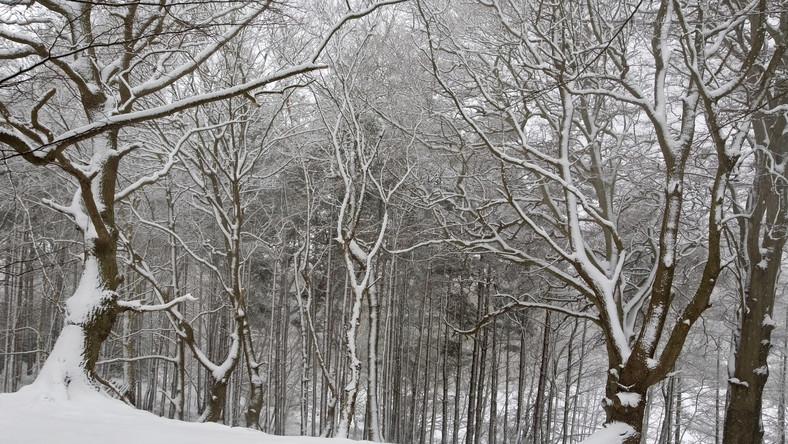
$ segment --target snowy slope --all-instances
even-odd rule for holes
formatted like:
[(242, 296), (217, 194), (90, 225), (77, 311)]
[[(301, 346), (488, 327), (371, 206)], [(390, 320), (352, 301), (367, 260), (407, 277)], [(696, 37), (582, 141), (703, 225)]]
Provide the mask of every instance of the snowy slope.
[(623, 423), (615, 422), (602, 427), (585, 440), (580, 444), (618, 444), (622, 442), (627, 438), (632, 436), (635, 432), (629, 425)]
[(16, 393), (0, 395), (0, 443), (7, 444), (179, 444), (322, 444), (359, 443), (359, 441), (305, 437), (292, 437), (274, 436), (243, 428), (233, 428), (216, 424), (189, 423), (161, 418), (147, 412), (133, 409), (118, 401), (98, 395), (82, 395), (72, 400), (56, 400), (30, 386)]

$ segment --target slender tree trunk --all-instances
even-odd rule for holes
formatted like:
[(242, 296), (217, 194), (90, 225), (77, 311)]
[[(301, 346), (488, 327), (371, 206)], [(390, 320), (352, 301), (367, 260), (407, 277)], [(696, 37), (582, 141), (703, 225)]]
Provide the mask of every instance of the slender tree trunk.
[(378, 345), (379, 329), (379, 304), (377, 288), (377, 276), (374, 265), (370, 271), (370, 284), (367, 290), (369, 330), (368, 337), (368, 364), (367, 403), (369, 414), (369, 424), (367, 427), (367, 438), (375, 442), (382, 442), (384, 439), (381, 426), (380, 416), (380, 407), (378, 397), (379, 390), (378, 371), (378, 355), (379, 349)]
[(429, 293), (427, 315), (428, 320), (426, 329), (425, 331), (427, 338), (425, 349), (424, 368), (422, 384), (422, 390), (421, 421), (419, 429), (419, 443), (424, 444), (426, 437), (426, 428), (428, 400), (429, 386), (429, 375), (432, 339), (432, 334), (431, 336), (433, 318), (432, 314), (431, 287)]
[(137, 385), (136, 364), (131, 359), (136, 356), (134, 344), (134, 339), (132, 335), (132, 325), (134, 322), (134, 315), (129, 314), (123, 318), (122, 327), (124, 337), (122, 346), (124, 359), (127, 360), (123, 364), (123, 373), (124, 381), (128, 388), (125, 394), (129, 402), (136, 406), (136, 397), (134, 389)]
[(581, 383), (583, 376), (583, 370), (585, 361), (587, 325), (587, 321), (581, 320), (583, 327), (581, 337), (580, 351), (575, 390), (572, 403), (573, 404), (572, 421), (571, 433), (573, 437), (577, 435), (576, 427), (577, 425), (577, 413), (579, 409), (579, 397), (581, 390)]
[[(491, 444), (497, 442), (497, 406), (498, 384), (498, 374), (499, 370), (498, 359), (497, 330), (497, 319), (494, 319), (490, 334), (492, 347), (491, 351), (492, 355), (492, 363), (490, 371), (490, 405), (489, 422), (488, 443)], [(488, 293), (488, 312), (491, 311), (491, 301)]]
[[(466, 429), (465, 444), (475, 444), (476, 430), (477, 396), (478, 388), (477, 386), (481, 384), (479, 380), (479, 359), (481, 338), (473, 337), (473, 345), (470, 380), (468, 388), (468, 403)], [(482, 309), (482, 303), (481, 296), (479, 296), (478, 302), (477, 321), (480, 317)]]
[(347, 322), (346, 335), (346, 356), (348, 363), (349, 380), (344, 386), (344, 398), (341, 410), (339, 423), (335, 437), (348, 438), (350, 433), (350, 428), (354, 417), (360, 377), (361, 363), (358, 357), (356, 344), (357, 336), (357, 331), (360, 320), (364, 289), (362, 288), (351, 288), (353, 298), (350, 317)]
[(509, 350), (511, 349), (511, 339), (512, 325), (508, 323), (506, 325), (506, 343), (504, 348), (505, 370), (505, 391), (504, 412), (502, 424), (503, 426), (503, 443), (509, 443), (509, 414), (510, 392), (510, 379), (511, 375)]
[(658, 444), (670, 444), (671, 435), (671, 431), (673, 427), (673, 410), (674, 402), (673, 404), (675, 381), (674, 376), (670, 376), (667, 382), (667, 386), (663, 394), (664, 415), (662, 425), (659, 436)]
[[(780, 380), (778, 384), (779, 390), (778, 413), (778, 444), (786, 444), (786, 432), (785, 428), (786, 414), (786, 374), (788, 371), (788, 337), (786, 337), (783, 342), (781, 362)], [(719, 443), (718, 439), (715, 444)], [(788, 320), (788, 313), (786, 315)], [(785, 310), (788, 312), (788, 308)]]
[(562, 428), (562, 444), (566, 444), (568, 441), (571, 423), (569, 414), (571, 406), (571, 401), (570, 403), (572, 381), (573, 351), (573, 341), (577, 331), (580, 322), (579, 318), (576, 318), (574, 323), (568, 340), (565, 381), (564, 394), (564, 402)]
[(523, 419), (525, 417), (524, 400), (525, 379), (526, 377), (527, 369), (526, 365), (527, 359), (525, 343), (526, 339), (525, 326), (521, 324), (519, 327), (520, 337), (519, 346), (517, 396), (515, 416), (515, 425), (516, 429), (515, 434), (517, 442), (522, 443), (527, 429), (522, 427)]
[(651, 410), (652, 399), (651, 390), (646, 393), (645, 404), (644, 420), (643, 422), (640, 444), (647, 444), (647, 439), (649, 431), (650, 410)]
[[(439, 362), (441, 351), (441, 345), (440, 328), (438, 328), (438, 334), (436, 340), (435, 354), (432, 384), (431, 397), (431, 413), (429, 437), (429, 444), (433, 444), (436, 425), (436, 409), (438, 386), (438, 375), (440, 362)], [(443, 340), (445, 340), (444, 336)]]
[[(443, 331), (443, 344), (441, 362), (442, 388), (441, 405), (441, 444), (446, 444), (449, 437), (448, 432), (448, 422), (449, 417), (448, 410), (449, 405), (448, 388), (449, 384), (448, 369), (449, 340), (448, 323), (444, 323), (445, 325)], [(449, 318), (444, 307), (444, 315), (447, 320)]]
[(539, 373), (539, 381), (537, 387), (536, 399), (534, 403), (532, 442), (535, 444), (542, 444), (542, 412), (545, 400), (545, 392), (547, 381), (547, 374), (549, 367), (549, 358), (551, 319), (551, 310), (545, 310), (543, 337), (541, 355), (541, 363)]
[(681, 420), (682, 408), (681, 404), (682, 398), (682, 394), (681, 377), (678, 375), (676, 375), (674, 393), (675, 391), (675, 411), (674, 418), (675, 416), (674, 427), (674, 443), (679, 444), (681, 441)]
[(462, 337), (458, 335), (457, 339), (455, 352), (456, 356), (455, 367), (454, 396), (454, 407), (452, 431), (452, 443), (459, 443), (459, 430), (461, 419), (461, 414), (460, 403), (462, 391)]

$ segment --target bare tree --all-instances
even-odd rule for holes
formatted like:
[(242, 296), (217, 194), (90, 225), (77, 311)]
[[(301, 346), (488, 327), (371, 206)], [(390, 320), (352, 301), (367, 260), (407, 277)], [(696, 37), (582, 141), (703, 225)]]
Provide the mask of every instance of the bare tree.
[[(486, 316), (473, 331), (505, 311), (530, 307), (542, 307), (593, 320), (601, 329), (606, 341), (609, 368), (604, 405), (608, 428), (601, 433), (626, 443), (639, 443), (647, 390), (673, 370), (691, 327), (706, 309), (720, 272), (726, 189), (748, 134), (748, 119), (724, 122), (724, 104), (736, 101), (748, 76), (768, 83), (772, 70), (756, 71), (755, 62), (764, 47), (766, 2), (756, 2), (722, 11), (703, 4), (688, 4), (667, 0), (652, 8), (644, 4), (622, 9), (614, 2), (597, 6), (556, 4), (548, 7), (499, 1), (480, 2), (464, 20), (428, 2), (417, 3), (429, 45), (429, 62), (447, 105), (453, 106), (462, 126), (456, 124), (450, 138), (461, 159), (455, 189), (427, 198), (451, 204), (451, 212), (440, 212), (444, 240), (469, 252), (493, 254), (546, 273), (565, 289), (552, 296), (550, 304), (513, 295), (511, 304)], [(633, 214), (621, 194), (623, 159), (616, 154), (627, 149), (630, 157), (641, 149), (645, 160), (661, 178), (662, 197), (644, 199), (651, 213)], [(682, 217), (682, 208), (690, 193), (687, 175), (694, 148), (700, 144), (707, 160), (701, 167), (709, 179), (704, 200), (705, 221)], [(700, 244), (682, 243), (681, 233), (692, 227), (703, 231), (702, 270), (692, 275), (693, 289), (680, 309), (673, 281), (683, 259)], [(734, 63), (718, 48), (742, 32), (750, 36)], [(489, 152), (490, 161), (470, 162), (476, 148)], [(649, 60), (646, 68), (632, 69), (633, 60)], [(679, 313), (669, 330), (665, 327), (674, 308)], [(696, 139), (699, 132), (708, 132), (708, 142)], [(631, 182), (636, 189), (646, 183)]]
[[(125, 190), (116, 190), (119, 161), (137, 148), (138, 144), (123, 145), (122, 128), (171, 115), (180, 111), (242, 94), (269, 84), (322, 68), (316, 61), (328, 40), (341, 25), (391, 2), (378, 3), (365, 10), (342, 17), (321, 42), (298, 64), (288, 65), (246, 82), (168, 103), (162, 96), (168, 87), (191, 74), (268, 10), (271, 2), (249, 5), (241, 3), (222, 10), (205, 10), (202, 16), (179, 18), (177, 7), (130, 4), (116, 7), (95, 5), (91, 2), (74, 3), (48, 1), (31, 3), (23, 19), (15, 21), (20, 30), (5, 25), (0, 32), (4, 47), (3, 58), (21, 61), (19, 68), (3, 77), (0, 84), (21, 80), (39, 69), (50, 68), (56, 72), (56, 87), (17, 109), (10, 109), (5, 100), (0, 108), (3, 119), (0, 142), (14, 153), (35, 165), (55, 167), (68, 174), (78, 185), (70, 205), (61, 205), (50, 201), (50, 206), (70, 217), (84, 235), (84, 269), (79, 286), (67, 303), (66, 325), (38, 380), (64, 388), (94, 386), (95, 366), (101, 347), (122, 308), (118, 303), (117, 230), (115, 224), (115, 203), (149, 181), (137, 181)], [(191, 28), (213, 28), (216, 34), (191, 54), (175, 48), (160, 38), (165, 30), (187, 36)], [(74, 93), (80, 104), (80, 112), (58, 130), (53, 119), (43, 116), (46, 106), (54, 97)], [(122, 39), (116, 43), (106, 29), (122, 29)], [(237, 17), (231, 25), (223, 25), (225, 17)], [(21, 15), (20, 7), (10, 6), (12, 14)], [(84, 155), (83, 144), (88, 144), (90, 153)]]
[[(771, 334), (776, 324), (773, 319), (775, 300), (788, 227), (786, 208), (788, 204), (788, 188), (784, 168), (788, 151), (788, 133), (786, 129), (786, 113), (779, 110), (786, 107), (788, 90), (788, 55), (785, 51), (788, 40), (788, 14), (783, 10), (778, 27), (768, 23), (764, 25), (774, 37), (774, 47), (769, 69), (776, 73), (773, 85), (753, 84), (754, 103), (763, 102), (766, 109), (753, 115), (753, 163), (752, 183), (743, 206), (737, 208), (739, 235), (736, 243), (741, 295), (740, 323), (734, 333), (733, 353), (728, 364), (729, 372), (729, 401), (726, 407), (723, 443), (763, 443), (764, 428), (762, 422), (763, 392), (769, 373), (768, 358), (771, 347)], [(761, 77), (750, 81), (767, 81)]]
[[(345, 385), (339, 423), (335, 436), (347, 438), (355, 412), (355, 406), (360, 382), (362, 365), (356, 344), (363, 302), (367, 302), (369, 317), (368, 356), (367, 362), (368, 386), (369, 438), (377, 442), (383, 441), (378, 398), (378, 363), (379, 305), (377, 284), (379, 277), (376, 268), (377, 257), (385, 241), (389, 222), (389, 205), (394, 195), (409, 175), (408, 169), (392, 179), (390, 160), (382, 151), (386, 142), (385, 130), (376, 124), (374, 114), (358, 109), (354, 97), (359, 72), (354, 69), (357, 59), (363, 56), (363, 43), (347, 64), (337, 69), (340, 76), (338, 89), (327, 93), (333, 116), (324, 107), (320, 107), (320, 114), (330, 140), (337, 172), (343, 183), (344, 192), (340, 202), (336, 225), (336, 240), (340, 243), (352, 295), (350, 314), (347, 322), (346, 339), (349, 380)], [(379, 214), (370, 221), (370, 210), (377, 205)], [(404, 153), (408, 152), (408, 146), (404, 146)]]

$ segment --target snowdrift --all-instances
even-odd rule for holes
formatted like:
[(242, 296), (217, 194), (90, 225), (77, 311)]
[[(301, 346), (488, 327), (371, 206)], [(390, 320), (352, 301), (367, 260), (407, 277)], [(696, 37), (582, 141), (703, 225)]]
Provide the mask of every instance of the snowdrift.
[(177, 444), (322, 444), (331, 443), (358, 444), (360, 441), (293, 436), (275, 436), (244, 428), (210, 424), (192, 423), (162, 418), (144, 411), (134, 409), (120, 402), (97, 393), (77, 393), (67, 400), (39, 391), (34, 383), (16, 393), (0, 395), (0, 441), (4, 444)]

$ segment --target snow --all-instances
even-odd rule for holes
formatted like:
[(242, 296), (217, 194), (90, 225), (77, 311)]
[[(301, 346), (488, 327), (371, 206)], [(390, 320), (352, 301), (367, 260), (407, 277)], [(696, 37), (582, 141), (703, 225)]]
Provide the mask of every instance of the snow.
[(764, 317), (762, 324), (762, 326), (767, 328), (771, 327), (772, 328), (776, 327), (776, 323), (767, 312)]
[(132, 408), (119, 401), (105, 397), (97, 392), (79, 399), (66, 400), (54, 399), (40, 387), (28, 386), (16, 393), (0, 395), (0, 429), (2, 433), (2, 442), (18, 444), (37, 444), (53, 442), (60, 444), (135, 444), (287, 444), (352, 444), (360, 441), (293, 436), (275, 436), (244, 428), (233, 428), (218, 424), (190, 423), (158, 417), (150, 413)]
[(634, 436), (637, 432), (630, 426), (621, 422), (611, 422), (613, 423), (607, 424), (583, 441), (581, 444), (618, 444), (623, 443), (625, 439)]
[(664, 310), (664, 305), (660, 304), (655, 306), (653, 310), (653, 315), (651, 319), (644, 329), (642, 340), (644, 344), (646, 344), (653, 349), (658, 339), (657, 334), (659, 327), (659, 320), (661, 317)]
[(66, 302), (66, 307), (68, 318), (72, 323), (79, 324), (87, 321), (93, 316), (93, 312), (104, 302), (103, 298), (110, 298), (115, 295), (111, 292), (107, 292), (100, 288), (100, 283), (97, 259), (89, 256), (85, 261), (84, 265), (84, 269), (77, 288), (74, 293)]
[(622, 406), (631, 407), (637, 407), (641, 400), (641, 395), (637, 393), (627, 392), (621, 392), (616, 395), (620, 402)]
[(224, 362), (220, 365), (213, 369), (212, 375), (214, 379), (219, 380), (226, 379), (228, 371), (233, 368), (239, 356), (239, 349), (240, 347), (238, 335), (234, 333), (231, 336), (232, 341), (228, 355)]
[(734, 377), (728, 379), (728, 382), (733, 385), (738, 385), (746, 388), (749, 387), (749, 383), (745, 381), (741, 381), (740, 379)]
[[(80, 371), (85, 339), (83, 329), (75, 325), (66, 325), (60, 333), (51, 353), (45, 362), (35, 382), (30, 386), (23, 388), (25, 393), (34, 394), (39, 398), (51, 401), (88, 398), (93, 397), (96, 393), (91, 384), (85, 377), (84, 373)], [(12, 395), (1, 395), (0, 400), (5, 398)], [(4, 416), (0, 407), (0, 416)]]

